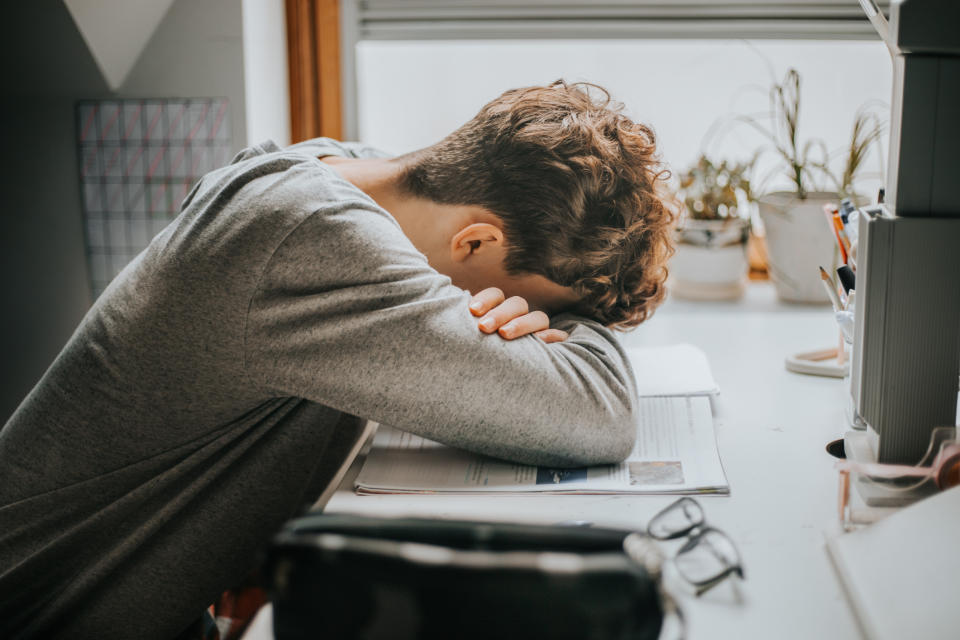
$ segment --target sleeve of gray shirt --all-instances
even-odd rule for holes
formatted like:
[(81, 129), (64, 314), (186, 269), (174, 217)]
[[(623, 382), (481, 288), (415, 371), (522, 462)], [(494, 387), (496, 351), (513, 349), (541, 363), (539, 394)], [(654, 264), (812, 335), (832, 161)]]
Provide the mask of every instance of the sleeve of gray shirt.
[(278, 246), (264, 269), (246, 318), (244, 366), (247, 373), (278, 395), (298, 396), (454, 446), (529, 464), (569, 466), (618, 462), (627, 456), (635, 440), (635, 385), (628, 359), (611, 331), (594, 322), (568, 315), (555, 318), (553, 325), (571, 333), (566, 342), (547, 344), (532, 335), (511, 341), (481, 333), (468, 308), (469, 295), (433, 269), (402, 233), (395, 220), (373, 202), (359, 198), (353, 202), (334, 202), (304, 219)]

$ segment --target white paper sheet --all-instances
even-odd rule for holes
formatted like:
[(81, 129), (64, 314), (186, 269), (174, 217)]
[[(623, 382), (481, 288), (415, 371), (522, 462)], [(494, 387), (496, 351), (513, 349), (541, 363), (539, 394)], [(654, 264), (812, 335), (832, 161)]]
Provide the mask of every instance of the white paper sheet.
[(569, 469), (554, 469), (515, 464), (447, 447), (411, 434), (381, 426), (355, 484), (358, 493), (525, 493), (536, 492), (589, 494), (594, 493), (651, 494), (729, 493), (729, 487), (719, 457), (709, 399), (705, 397), (641, 397), (635, 446), (628, 460), (621, 464)]
[(706, 356), (702, 350), (692, 345), (683, 343), (674, 345), (626, 349), (637, 380), (637, 387), (639, 396), (675, 396), (714, 395), (721, 391), (713, 376)]

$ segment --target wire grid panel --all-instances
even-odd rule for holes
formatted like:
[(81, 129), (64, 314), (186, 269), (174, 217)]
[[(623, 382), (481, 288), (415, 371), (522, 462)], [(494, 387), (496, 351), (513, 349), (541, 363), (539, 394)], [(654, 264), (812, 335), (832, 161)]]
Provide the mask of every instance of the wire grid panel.
[(83, 214), (90, 281), (94, 297), (99, 296), (109, 283), (179, 212), (182, 201), (196, 182), (207, 172), (225, 165), (230, 160), (231, 142), (228, 99), (222, 98), (197, 98), (193, 99), (159, 99), (82, 101), (77, 104), (77, 126)]

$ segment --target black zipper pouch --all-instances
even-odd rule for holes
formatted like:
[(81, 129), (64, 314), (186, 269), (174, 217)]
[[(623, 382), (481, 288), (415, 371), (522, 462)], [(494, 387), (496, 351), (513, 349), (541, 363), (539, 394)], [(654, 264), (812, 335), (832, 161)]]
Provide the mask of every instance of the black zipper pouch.
[[(664, 608), (657, 576), (659, 565), (643, 561), (648, 538), (627, 530), (406, 518), (395, 519), (319, 513), (291, 521), (273, 541), (266, 566), (277, 640), (361, 638), (365, 640), (520, 638), (524, 640), (570, 638), (589, 640), (656, 640), (662, 624)], [(649, 557), (657, 555), (651, 543)]]

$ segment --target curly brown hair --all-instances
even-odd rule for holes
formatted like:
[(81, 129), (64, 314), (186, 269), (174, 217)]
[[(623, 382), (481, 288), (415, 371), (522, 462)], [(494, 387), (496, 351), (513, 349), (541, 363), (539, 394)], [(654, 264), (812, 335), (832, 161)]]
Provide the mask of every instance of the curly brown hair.
[(653, 130), (627, 118), (605, 89), (589, 83), (569, 83), (559, 80), (549, 85), (513, 89), (490, 102), (471, 120), (437, 144), (407, 156), (401, 184), (410, 193), (443, 204), (481, 205), (502, 219), (507, 243), (506, 270), (512, 274), (539, 274), (560, 285), (572, 288), (582, 301), (576, 310), (613, 328), (626, 329), (644, 322), (665, 297), (666, 263), (673, 251), (672, 240), (677, 207), (662, 185), (670, 175), (659, 162)]

